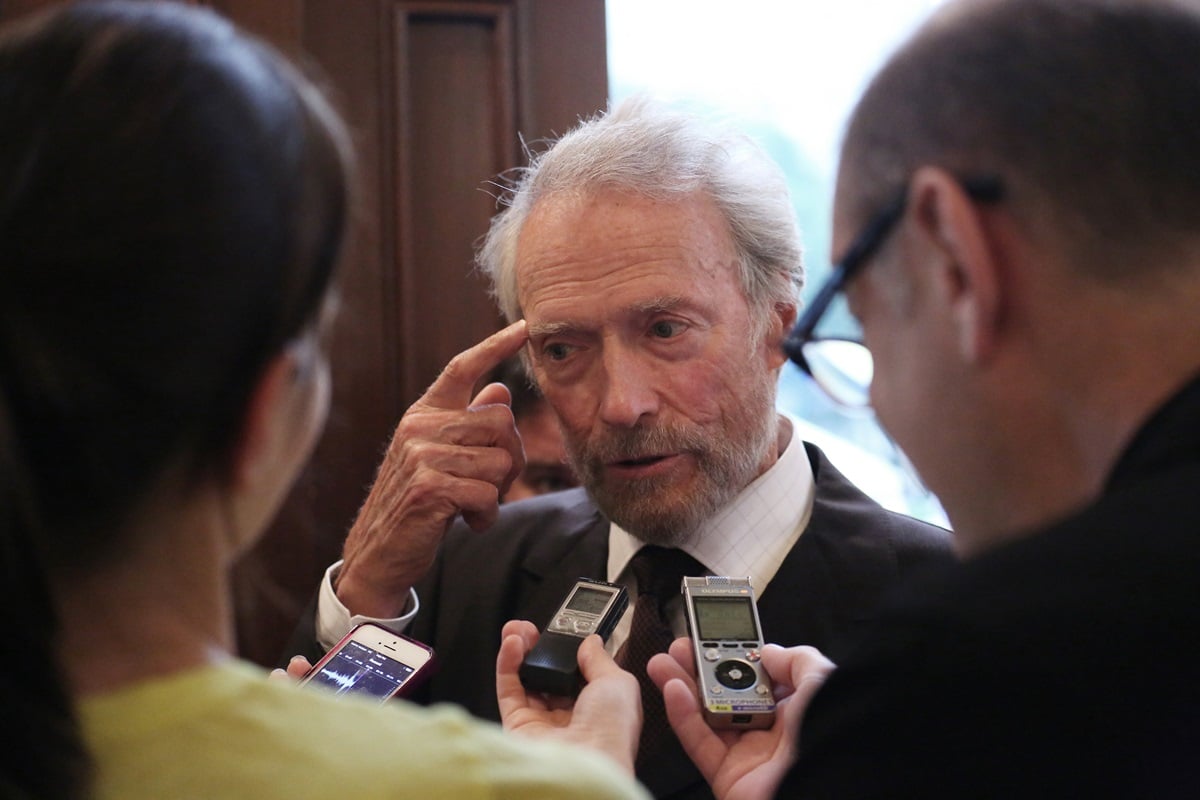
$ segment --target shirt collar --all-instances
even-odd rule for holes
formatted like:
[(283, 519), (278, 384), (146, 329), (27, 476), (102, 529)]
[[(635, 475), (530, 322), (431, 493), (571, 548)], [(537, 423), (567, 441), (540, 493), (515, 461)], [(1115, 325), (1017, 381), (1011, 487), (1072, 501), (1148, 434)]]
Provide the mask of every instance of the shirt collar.
[[(703, 525), (696, 536), (681, 548), (700, 561), (715, 575), (749, 576), (757, 593), (763, 591), (802, 532), (811, 514), (815, 489), (812, 468), (796, 427), (784, 416), (779, 421), (789, 433), (786, 447), (776, 462), (738, 494), (728, 505)], [(615, 582), (644, 543), (612, 522), (609, 536), (608, 579)]]

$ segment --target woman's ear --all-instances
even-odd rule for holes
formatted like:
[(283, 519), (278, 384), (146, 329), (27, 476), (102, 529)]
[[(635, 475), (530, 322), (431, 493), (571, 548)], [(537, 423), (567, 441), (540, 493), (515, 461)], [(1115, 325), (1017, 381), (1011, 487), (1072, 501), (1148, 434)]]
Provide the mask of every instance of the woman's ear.
[(997, 245), (986, 209), (970, 197), (957, 178), (939, 167), (922, 167), (915, 172), (911, 181), (909, 199), (915, 221), (927, 242), (941, 257), (930, 261), (929, 268), (938, 270), (931, 276), (936, 280), (936, 295), (950, 321), (958, 350), (963, 359), (972, 363), (988, 360), (994, 352), (1001, 330), (1005, 291), (1003, 253)]
[(230, 475), (233, 486), (242, 487), (261, 481), (268, 471), (278, 470), (279, 438), (287, 434), (286, 421), (290, 395), (294, 385), (297, 366), (296, 355), (289, 349), (285, 349), (265, 366), (248, 398), (242, 418), (240, 433), (231, 454)]
[(243, 412), (238, 437), (230, 453), (226, 485), (220, 488), (225, 499), (229, 542), (234, 551), (241, 551), (259, 536), (279, 508), (309, 457), (325, 421), (329, 400), (329, 372), (315, 335), (304, 335), (263, 366), (247, 399)]

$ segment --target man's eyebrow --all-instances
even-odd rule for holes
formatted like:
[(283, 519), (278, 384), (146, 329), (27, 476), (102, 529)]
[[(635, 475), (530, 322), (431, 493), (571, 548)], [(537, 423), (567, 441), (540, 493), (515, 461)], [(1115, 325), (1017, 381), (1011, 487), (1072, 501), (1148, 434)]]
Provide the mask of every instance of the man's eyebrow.
[(577, 326), (570, 322), (563, 321), (561, 322), (552, 322), (533, 324), (528, 326), (528, 337), (531, 339), (559, 335), (577, 330)]
[(638, 304), (632, 308), (633, 312), (637, 314), (644, 315), (673, 310), (687, 304), (686, 299), (680, 295), (670, 295), (653, 298)]

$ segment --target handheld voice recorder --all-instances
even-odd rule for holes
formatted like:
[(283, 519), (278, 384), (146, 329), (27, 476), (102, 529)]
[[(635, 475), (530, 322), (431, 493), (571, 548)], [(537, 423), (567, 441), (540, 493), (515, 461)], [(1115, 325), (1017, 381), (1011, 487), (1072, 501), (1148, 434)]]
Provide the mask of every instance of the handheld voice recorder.
[(526, 656), (518, 672), (519, 678), (526, 689), (562, 696), (574, 696), (582, 688), (583, 680), (577, 662), (577, 651), (582, 640), (592, 633), (599, 634), (606, 642), (628, 605), (628, 595), (624, 586), (580, 577), (569, 592), (565, 600), (542, 632), (536, 645)]
[(776, 705), (768, 676), (760, 661), (760, 653), (764, 643), (750, 578), (708, 576), (704, 577), (685, 577), (681, 583), (696, 666), (698, 694), (705, 719), (711, 727), (744, 729), (771, 727)]

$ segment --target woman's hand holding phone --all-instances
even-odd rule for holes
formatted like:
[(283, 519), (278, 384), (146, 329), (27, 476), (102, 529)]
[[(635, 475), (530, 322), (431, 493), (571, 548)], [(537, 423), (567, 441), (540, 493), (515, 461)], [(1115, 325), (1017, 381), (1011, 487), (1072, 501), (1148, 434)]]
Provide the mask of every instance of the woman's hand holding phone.
[(301, 655), (296, 655), (291, 658), (286, 668), (275, 668), (268, 674), (268, 680), (287, 683), (298, 683), (310, 671), (312, 666), (308, 659)]

